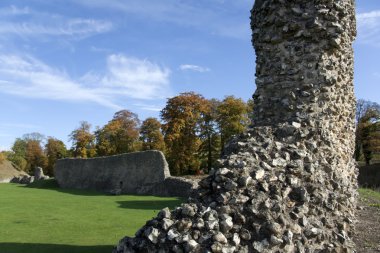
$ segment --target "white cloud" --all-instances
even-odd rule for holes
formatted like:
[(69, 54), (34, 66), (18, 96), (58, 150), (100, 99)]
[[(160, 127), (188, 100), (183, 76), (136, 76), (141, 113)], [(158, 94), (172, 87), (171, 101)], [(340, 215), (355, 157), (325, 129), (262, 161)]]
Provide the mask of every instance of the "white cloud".
[(169, 83), (168, 79), (170, 73), (169, 69), (160, 67), (160, 66), (147, 60), (143, 60), (118, 54), (113, 54), (108, 57), (107, 62), (107, 68), (108, 72), (102, 79), (102, 84), (111, 92), (115, 91), (119, 92), (121, 91), (130, 97), (141, 99), (164, 98), (167, 94)]
[(110, 53), (112, 50), (108, 48), (104, 48), (93, 46), (92, 47), (91, 45), (90, 50), (94, 52), (106, 53)]
[(187, 64), (183, 64), (182, 66), (181, 64), (179, 68), (184, 71), (193, 71), (202, 73), (207, 72), (208, 72), (211, 70), (208, 68), (195, 65)]
[(145, 104), (134, 104), (134, 106), (138, 107), (143, 110), (156, 112), (160, 112), (164, 107), (164, 106), (153, 105)]
[(147, 60), (142, 60), (121, 55), (110, 55), (107, 59), (107, 64), (105, 74), (101, 75), (96, 75), (91, 71), (81, 79), (74, 80), (63, 71), (53, 68), (31, 56), (24, 56), (0, 54), (0, 92), (24, 97), (70, 101), (83, 101), (92, 102), (118, 110), (123, 107), (113, 101), (120, 99), (131, 98), (144, 100), (165, 98), (170, 94), (169, 79), (170, 72), (167, 68), (163, 68)]
[(360, 13), (357, 15), (358, 31), (358, 42), (360, 43), (371, 44), (369, 45), (379, 46), (380, 40), (380, 10), (377, 10), (373, 11), (364, 13)]
[(360, 20), (366, 20), (375, 18), (379, 18), (380, 16), (380, 10), (375, 10), (377, 11), (373, 11), (365, 13), (360, 13), (357, 15), (357, 19)]
[(9, 35), (16, 35), (22, 37), (52, 36), (61, 36), (72, 37), (76, 39), (84, 38), (96, 34), (108, 32), (113, 29), (113, 23), (106, 20), (100, 20), (88, 18), (79, 18), (64, 16), (55, 13), (43, 12), (26, 7), (20, 7), (13, 5), (11, 5), (6, 7), (0, 8), (0, 33), (3, 37)]
[(14, 5), (11, 5), (6, 7), (0, 8), (0, 16), (10, 16), (25, 15), (30, 13), (30, 9), (27, 7), (20, 8)]
[(83, 19), (78, 18), (74, 19), (69, 19), (59, 22), (54, 23), (48, 22), (41, 23), (29, 22), (10, 22), (6, 21), (0, 22), (0, 34), (14, 34), (22, 36), (39, 36), (43, 35), (58, 36), (74, 36), (85, 37), (100, 33), (104, 33), (110, 31), (113, 27), (112, 23), (108, 21), (89, 19)]
[[(205, 30), (213, 34), (228, 37), (243, 39), (249, 38), (250, 34), (250, 27), (247, 19), (250, 14), (250, 10), (252, 3), (248, 0), (243, 0), (229, 1), (213, 0), (198, 2), (200, 1), (186, 1), (170, 0), (162, 1), (140, 0), (131, 0), (127, 1), (121, 0), (99, 0), (95, 1), (91, 0), (83, 0), (78, 3), (88, 7), (93, 8), (110, 9), (114, 11), (118, 11), (138, 16), (139, 18), (143, 17), (154, 22), (167, 22), (186, 27), (194, 27), (200, 30)], [(236, 13), (246, 13), (246, 16), (236, 15)]]
[(0, 128), (20, 128), (33, 129), (38, 128), (40, 127), (32, 124), (16, 123), (0, 123)]

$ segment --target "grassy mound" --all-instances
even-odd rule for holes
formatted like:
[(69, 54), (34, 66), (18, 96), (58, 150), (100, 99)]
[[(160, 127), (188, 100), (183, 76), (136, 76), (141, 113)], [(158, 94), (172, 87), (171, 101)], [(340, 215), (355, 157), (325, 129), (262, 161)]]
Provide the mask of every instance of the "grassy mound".
[(146, 196), (111, 196), (96, 192), (75, 190), (63, 190), (58, 188), (54, 180), (40, 181), (28, 186), (14, 184), (0, 184), (0, 252), (9, 253), (94, 253), (104, 253), (111, 252), (114, 244), (125, 235), (132, 235), (161, 209), (167, 206), (173, 208), (180, 204), (182, 200), (175, 198), (165, 198)]
[(3, 181), (9, 181), (9, 179), (11, 179), (16, 176), (26, 175), (26, 173), (18, 170), (10, 161), (6, 160), (0, 162), (0, 182)]

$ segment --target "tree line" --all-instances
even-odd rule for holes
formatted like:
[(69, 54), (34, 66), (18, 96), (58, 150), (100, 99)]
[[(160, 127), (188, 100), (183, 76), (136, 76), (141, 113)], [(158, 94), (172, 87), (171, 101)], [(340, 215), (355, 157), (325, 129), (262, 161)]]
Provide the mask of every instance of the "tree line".
[[(138, 115), (128, 110), (123, 110), (116, 112), (111, 120), (102, 127), (98, 127), (93, 131), (90, 123), (83, 121), (68, 135), (72, 145), (68, 150), (64, 142), (53, 137), (45, 137), (41, 134), (37, 133), (26, 134), (20, 138), (16, 139), (10, 151), (0, 153), (0, 160), (8, 159), (24, 171), (31, 173), (36, 166), (42, 167), (47, 175), (53, 175), (53, 168), (57, 160), (65, 157), (88, 158), (113, 155), (138, 151), (159, 150), (165, 154), (172, 174), (177, 175), (207, 173), (215, 164), (226, 144), (232, 137), (241, 133), (251, 124), (253, 105), (252, 99), (245, 102), (241, 99), (230, 95), (221, 100), (204, 98), (202, 95), (192, 92), (187, 92), (168, 99), (166, 105), (160, 112), (160, 119), (150, 117), (141, 122)], [(357, 104), (356, 117), (357, 121), (355, 155), (356, 160), (362, 160), (369, 164), (373, 158), (380, 155), (380, 105), (369, 101), (360, 99)]]
[(376, 103), (367, 100), (359, 99), (357, 103), (356, 114), (356, 120), (357, 124), (356, 131), (355, 158), (358, 161), (362, 160), (365, 161), (366, 165), (369, 165), (371, 161), (375, 158), (380, 159), (380, 105)]
[(194, 174), (206, 172), (214, 166), (216, 161), (220, 156), (224, 146), (233, 136), (243, 132), (250, 123), (253, 105), (252, 100), (245, 102), (241, 99), (230, 95), (221, 100), (205, 98), (201, 95), (193, 92), (186, 92), (168, 99), (166, 105), (160, 112), (160, 119), (150, 117), (141, 122), (138, 115), (128, 110), (123, 110), (116, 112), (111, 120), (102, 127), (97, 127), (92, 132), (92, 125), (86, 121), (80, 122), (79, 126), (69, 134), (69, 139), (72, 144), (71, 148), (67, 149), (64, 142), (53, 137), (45, 138), (42, 134), (36, 133), (27, 134), (15, 140), (10, 152), (3, 152), (7, 158), (24, 171), (31, 173), (36, 166), (42, 167), (47, 175), (53, 175), (54, 164), (58, 159), (67, 157), (88, 158), (113, 155), (138, 151), (159, 150), (165, 153), (172, 175)]

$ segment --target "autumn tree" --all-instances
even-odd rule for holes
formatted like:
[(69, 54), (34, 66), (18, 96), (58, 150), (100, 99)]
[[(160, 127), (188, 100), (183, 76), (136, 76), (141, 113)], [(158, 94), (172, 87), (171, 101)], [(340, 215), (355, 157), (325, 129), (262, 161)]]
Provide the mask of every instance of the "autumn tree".
[(0, 164), (3, 163), (6, 159), (7, 161), (7, 154), (6, 156), (5, 152), (0, 152)]
[(67, 156), (67, 150), (65, 145), (62, 141), (52, 137), (48, 137), (47, 142), (45, 146), (45, 151), (47, 158), (47, 166), (46, 171), (47, 175), (52, 176), (53, 176), (54, 172), (54, 167), (57, 160), (63, 158)]
[(97, 130), (95, 134), (96, 136), (96, 144), (97, 150), (99, 155), (111, 155), (131, 152), (140, 150), (139, 135), (139, 131), (140, 121), (138, 118), (137, 114), (131, 112), (127, 110), (122, 110), (117, 112), (116, 112), (112, 120), (107, 123), (104, 127)]
[(202, 169), (203, 168), (207, 167), (207, 171), (211, 170), (215, 165), (216, 160), (220, 157), (221, 145), (220, 134), (219, 134), (216, 120), (217, 118), (217, 109), (220, 103), (220, 101), (216, 99), (212, 99), (208, 100), (206, 106), (208, 107), (204, 114), (200, 129), (201, 129), (200, 133), (201, 143), (199, 151), (201, 162)]
[(357, 145), (360, 149), (364, 157), (366, 164), (369, 165), (372, 159), (374, 154), (380, 152), (380, 111), (374, 108), (368, 108), (364, 114), (359, 120), (357, 127), (356, 139)]
[(161, 131), (161, 123), (155, 118), (150, 117), (143, 121), (140, 130), (140, 138), (142, 142), (142, 150), (159, 150), (164, 152), (165, 150), (165, 144), (163, 135)]
[(29, 139), (28, 141), (27, 139), (26, 152), (26, 158), (27, 164), (26, 171), (30, 173), (33, 173), (35, 168), (38, 167), (46, 168), (47, 164), (47, 158), (41, 146), (41, 142), (39, 140), (33, 139)]
[(17, 138), (14, 143), (11, 149), (11, 152), (8, 153), (8, 160), (9, 160), (22, 170), (29, 173), (33, 173), (35, 167), (40, 167), (45, 168), (47, 164), (47, 159), (42, 147), (43, 141), (44, 143), (45, 138), (42, 134), (38, 133), (30, 133), (25, 135), (21, 138)]
[(95, 138), (94, 134), (91, 133), (91, 124), (85, 121), (80, 121), (80, 125), (77, 129), (73, 130), (69, 136), (70, 141), (73, 143), (72, 150), (74, 156), (84, 158), (93, 157), (96, 155), (95, 144), (94, 142)]
[(164, 123), (162, 127), (164, 135), (165, 142), (167, 149), (167, 156), (172, 174), (177, 175), (196, 172), (199, 169), (200, 163), (198, 151), (201, 143), (199, 136), (201, 124), (203, 118), (209, 107), (207, 105), (207, 100), (200, 95), (193, 92), (186, 92), (172, 98), (168, 99), (166, 106), (161, 112), (161, 118)]
[(228, 96), (217, 106), (217, 121), (221, 137), (221, 149), (223, 150), (227, 142), (235, 135), (242, 133), (246, 128), (250, 121), (248, 117), (248, 107), (246, 103), (242, 99), (232, 96)]
[(364, 116), (367, 112), (368, 110), (372, 110), (379, 111), (380, 113), (380, 104), (367, 100), (362, 99), (358, 99), (356, 106), (356, 122), (358, 123)]
[(373, 153), (376, 152), (378, 144), (375, 144), (379, 141), (378, 134), (379, 134), (376, 130), (379, 123), (376, 121), (377, 115), (380, 115), (380, 105), (374, 102), (362, 99), (359, 99), (356, 105), (356, 119), (357, 123), (355, 137), (355, 152), (354, 154), (357, 161), (363, 157), (369, 162), (372, 158)]

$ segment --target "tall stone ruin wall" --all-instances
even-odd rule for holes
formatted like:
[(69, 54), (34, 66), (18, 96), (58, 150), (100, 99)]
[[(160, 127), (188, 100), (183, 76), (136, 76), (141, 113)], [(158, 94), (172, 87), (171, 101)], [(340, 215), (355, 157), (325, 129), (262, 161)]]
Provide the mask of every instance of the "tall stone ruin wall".
[(254, 122), (252, 128), (231, 142), (226, 148), (225, 155), (219, 162), (219, 167), (200, 183), (196, 194), (180, 207), (172, 211), (164, 209), (137, 232), (134, 238), (126, 237), (121, 240), (113, 253), (146, 252), (207, 252), (222, 253), (275, 252), (326, 253), (355, 252), (351, 237), (356, 204), (357, 172), (353, 158), (355, 100), (353, 90), (353, 58), (352, 43), (356, 34), (354, 0), (256, 0), (251, 13), (252, 39), (256, 54), (256, 79), (257, 89), (254, 95)]
[(152, 194), (152, 190), (169, 178), (170, 174), (167, 163), (163, 154), (159, 151), (147, 151), (143, 152), (139, 152), (112, 156), (87, 159), (76, 159), (68, 158), (58, 160), (55, 167), (55, 177), (60, 187), (72, 189), (91, 189), (106, 192), (114, 191), (120, 189), (121, 193), (138, 194)]

